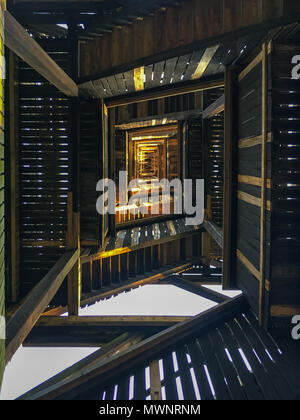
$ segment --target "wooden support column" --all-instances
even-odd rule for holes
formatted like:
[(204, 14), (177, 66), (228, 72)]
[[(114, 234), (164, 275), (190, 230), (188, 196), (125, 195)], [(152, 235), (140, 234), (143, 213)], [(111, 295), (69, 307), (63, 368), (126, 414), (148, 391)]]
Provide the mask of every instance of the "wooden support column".
[(267, 205), (266, 201), (267, 173), (267, 152), (268, 130), (268, 116), (267, 103), (268, 101), (267, 97), (268, 93), (267, 80), (267, 45), (265, 42), (262, 47), (262, 154), (261, 177), (261, 205), (260, 228), (260, 275), (259, 298), (259, 322), (262, 327), (265, 321), (265, 315), (264, 304), (266, 280), (265, 276), (266, 256), (266, 213)]
[(8, 90), (6, 91), (8, 96), (9, 104), (8, 124), (7, 124), (9, 139), (9, 161), (10, 195), (10, 224), (9, 228), (10, 232), (10, 268), (11, 290), (11, 299), (12, 303), (16, 303), (18, 301), (19, 291), (19, 235), (18, 210), (18, 167), (17, 169), (18, 161), (17, 132), (18, 119), (17, 89), (18, 85), (16, 81), (17, 74), (16, 69), (16, 62), (17, 58), (13, 52), (9, 50), (8, 57)]
[(161, 389), (160, 373), (159, 368), (159, 360), (155, 360), (150, 363), (150, 390), (151, 400), (162, 400)]
[[(115, 122), (116, 116), (115, 118), (116, 111), (115, 113), (115, 108), (113, 108), (109, 110), (109, 160), (108, 162), (104, 162), (104, 164), (109, 165), (109, 178), (115, 181), (116, 179), (116, 171), (115, 148)], [(112, 213), (109, 217), (110, 221), (109, 226), (110, 224), (110, 234), (113, 236), (117, 235), (116, 234), (116, 215)]]
[[(211, 238), (210, 234), (206, 231), (202, 233), (202, 256), (208, 259), (211, 252), (212, 245), (211, 242)], [(210, 221), (211, 219), (211, 196), (207, 194), (206, 199), (205, 219), (205, 220)]]
[[(78, 315), (80, 305), (81, 287), (81, 271), (80, 258), (76, 263), (74, 267), (68, 276), (68, 310), (69, 314), (74, 316)], [(73, 193), (69, 191), (68, 196), (68, 220), (67, 245), (67, 249), (80, 249), (80, 234), (79, 213), (73, 211)]]
[[(80, 158), (79, 154), (80, 148), (80, 104), (77, 98), (71, 99), (71, 132), (72, 134), (70, 150), (71, 159), (70, 166), (70, 190), (68, 194), (68, 219), (67, 244), (67, 249), (80, 249), (80, 189)], [(80, 305), (81, 289), (81, 271), (80, 260), (78, 260), (68, 277), (68, 309), (69, 315), (78, 315)], [(76, 79), (78, 75), (78, 53), (77, 26), (72, 22), (68, 22), (69, 30), (69, 48), (71, 56), (71, 73), (73, 78)]]
[(236, 119), (238, 103), (238, 77), (237, 75), (238, 69), (234, 68), (226, 68), (225, 75), (225, 95), (224, 130), (224, 199), (223, 222), (223, 288), (235, 287), (236, 248), (236, 223), (237, 201), (237, 182), (235, 174), (237, 174), (237, 159), (238, 125)]

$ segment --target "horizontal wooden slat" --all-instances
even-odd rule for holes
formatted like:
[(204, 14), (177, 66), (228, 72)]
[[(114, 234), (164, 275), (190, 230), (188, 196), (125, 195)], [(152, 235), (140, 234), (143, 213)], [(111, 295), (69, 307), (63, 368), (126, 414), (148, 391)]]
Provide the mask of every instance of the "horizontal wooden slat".
[(39, 327), (66, 327), (70, 326), (83, 327), (107, 327), (111, 326), (116, 327), (150, 327), (167, 327), (187, 320), (190, 317), (182, 316), (78, 316), (58, 317), (48, 316), (50, 317), (42, 316), (36, 325)]

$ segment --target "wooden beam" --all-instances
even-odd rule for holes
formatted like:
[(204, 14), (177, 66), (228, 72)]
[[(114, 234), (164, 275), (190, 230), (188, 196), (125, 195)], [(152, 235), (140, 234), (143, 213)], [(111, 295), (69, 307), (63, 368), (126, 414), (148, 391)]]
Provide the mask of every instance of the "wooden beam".
[(24, 302), (7, 323), (6, 340), (6, 363), (10, 361), (13, 355), (28, 335), (38, 320), (40, 316), (55, 295), (65, 278), (78, 260), (79, 256), (79, 250), (74, 251), (69, 251), (64, 254), (49, 272), (35, 287), (28, 295)]
[(268, 126), (268, 74), (267, 51), (267, 45), (265, 42), (262, 47), (262, 147), (261, 170), (261, 204), (260, 227), (260, 275), (259, 298), (259, 322), (262, 327), (267, 319), (267, 315), (265, 313), (265, 280), (266, 258), (266, 213), (267, 207), (266, 192), (267, 170), (267, 148)]
[(46, 400), (52, 400), (57, 398), (68, 399), (74, 399), (78, 393), (77, 388), (80, 387), (80, 393), (96, 384), (100, 386), (117, 375), (119, 376), (123, 373), (146, 361), (152, 361), (169, 348), (173, 347), (178, 341), (182, 342), (195, 334), (199, 336), (205, 331), (216, 326), (221, 322), (224, 322), (248, 308), (247, 300), (242, 296), (233, 299), (221, 304), (190, 319), (153, 336), (137, 344), (128, 350), (121, 353), (107, 360), (96, 363), (89, 369), (86, 369), (71, 376), (61, 383), (45, 388), (41, 386), (35, 388), (28, 398), (24, 395), (21, 399), (26, 399), (35, 400), (39, 399)]
[[(258, 177), (256, 177), (245, 175), (238, 175), (238, 182), (240, 183), (244, 183), (250, 185), (261, 187), (262, 185), (262, 179)], [(266, 186), (267, 188), (271, 188), (272, 184), (272, 180), (271, 179), (267, 179), (266, 182)]]
[(290, 318), (294, 316), (295, 315), (299, 315), (300, 313), (300, 305), (271, 305), (270, 312), (271, 316), (274, 317), (282, 317), (286, 318), (286, 317)]
[(202, 115), (203, 119), (210, 118), (224, 111), (225, 103), (225, 95), (223, 95), (219, 98), (203, 111)]
[(112, 288), (107, 291), (100, 291), (88, 297), (82, 299), (81, 306), (86, 305), (94, 303), (102, 299), (108, 298), (115, 295), (119, 294), (127, 290), (132, 289), (148, 284), (156, 284), (175, 273), (185, 270), (190, 267), (194, 264), (200, 260), (196, 260), (196, 259), (182, 265), (177, 265), (170, 269), (154, 274), (149, 277), (130, 283), (121, 286), (117, 288)]
[(45, 78), (62, 92), (69, 96), (74, 97), (78, 97), (78, 88), (76, 84), (50, 57), (7, 10), (4, 12), (5, 20), (5, 35), (4, 37), (6, 46)]
[[(260, 134), (259, 136), (240, 139), (239, 142), (238, 147), (241, 148), (245, 148), (254, 147), (262, 144), (262, 137)], [(272, 134), (270, 131), (267, 136), (267, 142), (272, 142)]]
[(203, 226), (206, 231), (214, 240), (222, 249), (223, 247), (223, 233), (221, 228), (220, 228), (212, 222), (204, 219)]
[[(68, 275), (67, 279), (68, 295), (68, 311), (69, 315), (78, 315), (80, 305), (81, 291), (81, 271), (80, 258), (78, 260)], [(73, 211), (73, 193), (68, 192), (67, 207), (67, 213), (68, 225), (67, 238), (66, 240), (68, 249), (80, 249), (80, 217), (79, 213)]]
[(224, 206), (223, 213), (223, 271), (222, 284), (225, 289), (229, 289), (236, 286), (236, 235), (237, 191), (236, 172), (237, 174), (237, 163), (238, 125), (236, 122), (238, 111), (238, 89), (237, 74), (240, 68), (232, 67), (226, 67), (225, 74), (225, 93), (224, 116), (224, 176), (223, 199)]
[[(49, 387), (59, 383), (63, 383), (64, 380), (78, 372), (82, 371), (90, 367), (94, 364), (107, 359), (113, 356), (119, 352), (126, 350), (139, 342), (143, 339), (143, 334), (138, 334), (125, 333), (117, 338), (106, 344), (100, 349), (94, 352), (77, 363), (66, 369), (61, 372), (48, 380), (44, 382), (38, 387), (41, 389), (46, 389)], [(30, 395), (35, 393), (34, 389), (24, 394), (26, 399), (30, 398)]]
[(67, 327), (72, 326), (88, 328), (89, 327), (164, 327), (171, 326), (191, 318), (187, 316), (77, 316), (59, 317), (48, 316), (50, 317), (42, 316), (39, 320), (36, 326), (41, 327)]
[(104, 251), (100, 250), (100, 251), (94, 254), (87, 256), (81, 256), (81, 263), (83, 264), (88, 262), (123, 254), (152, 246), (158, 245), (180, 239), (191, 237), (195, 235), (199, 235), (203, 230), (202, 225), (200, 228), (187, 232), (180, 233), (175, 236), (167, 236), (163, 238), (155, 240), (150, 240), (146, 242), (143, 242), (137, 245), (133, 245), (129, 247), (118, 248), (110, 251)]
[(11, 274), (11, 298), (13, 303), (18, 302), (19, 292), (19, 248), (20, 244), (19, 240), (18, 203), (19, 192), (18, 191), (18, 172), (17, 168), (19, 152), (18, 154), (17, 136), (18, 124), (17, 118), (18, 114), (18, 106), (17, 95), (18, 83), (16, 83), (16, 55), (11, 51), (9, 51), (9, 61), (8, 65), (9, 75), (8, 81), (9, 109), (9, 139), (10, 167), (10, 256), (11, 260), (10, 264)]
[[(213, 301), (217, 303), (221, 303), (227, 301), (229, 298), (226, 296), (214, 291), (207, 288), (203, 287), (201, 282), (194, 281), (188, 280), (183, 276), (174, 276), (167, 280), (165, 284), (171, 284), (182, 289), (202, 297)], [(202, 284), (212, 284), (207, 281)], [(220, 284), (219, 282), (215, 284)], [(197, 276), (193, 276), (193, 278), (195, 277)]]
[(151, 100), (159, 99), (171, 96), (175, 96), (199, 91), (222, 87), (224, 86), (224, 80), (219, 76), (214, 79), (214, 80), (210, 78), (209, 80), (197, 80), (193, 82), (183, 83), (177, 86), (169, 87), (161, 87), (149, 92), (141, 91), (143, 92), (136, 92), (135, 94), (125, 95), (121, 97), (117, 97), (106, 100), (106, 104), (108, 108), (121, 106)]
[[(238, 199), (239, 199), (247, 203), (255, 206), (260, 207), (262, 206), (262, 199), (249, 194), (242, 191), (238, 191)], [(265, 207), (266, 205), (266, 210), (271, 211), (272, 211), (272, 204), (270, 200), (266, 200)]]

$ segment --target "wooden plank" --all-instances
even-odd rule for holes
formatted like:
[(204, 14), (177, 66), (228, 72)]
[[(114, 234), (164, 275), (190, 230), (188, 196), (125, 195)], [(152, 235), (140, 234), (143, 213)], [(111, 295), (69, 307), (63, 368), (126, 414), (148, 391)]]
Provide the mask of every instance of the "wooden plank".
[[(258, 177), (256, 177), (245, 175), (238, 175), (238, 182), (260, 187), (262, 186), (262, 179)], [(266, 179), (266, 187), (270, 189), (272, 184), (272, 180), (270, 179)]]
[(206, 49), (194, 73), (192, 77), (192, 80), (197, 79), (202, 77), (213, 58), (215, 54), (219, 47), (219, 45), (215, 45), (217, 46), (210, 47)]
[(155, 360), (150, 363), (150, 390), (151, 400), (162, 400), (161, 389), (160, 373), (159, 368), (159, 364), (158, 360)]
[(80, 387), (80, 393), (84, 390), (85, 386), (89, 386), (96, 381), (98, 386), (110, 380), (116, 373), (116, 366), (118, 376), (132, 368), (148, 360), (153, 360), (166, 349), (178, 342), (188, 338), (196, 332), (200, 335), (204, 331), (233, 316), (246, 308), (247, 304), (243, 297), (238, 297), (203, 313), (189, 320), (169, 328), (161, 333), (155, 335), (134, 346), (130, 349), (104, 362), (95, 363), (92, 368), (78, 374), (71, 378), (66, 379), (63, 383), (52, 386), (47, 389), (36, 388), (31, 395), (30, 399), (54, 399), (60, 397), (69, 398), (70, 396), (75, 397), (77, 388)]
[(237, 256), (239, 259), (248, 269), (259, 281), (260, 277), (260, 273), (259, 270), (257, 270), (251, 262), (242, 254), (240, 250), (237, 250)]
[[(80, 258), (78, 260), (68, 275), (67, 281), (68, 293), (68, 309), (69, 315), (78, 315), (80, 305), (81, 289), (81, 273)], [(73, 193), (68, 191), (68, 208), (67, 206), (68, 226), (67, 237), (66, 239), (67, 249), (80, 249), (80, 218), (79, 213), (75, 213), (73, 210), (74, 206), (73, 199)]]
[(221, 228), (220, 228), (212, 222), (210, 221), (204, 220), (203, 225), (203, 226), (208, 234), (209, 232), (209, 234), (220, 247), (221, 248), (223, 248), (223, 233)]
[(182, 86), (178, 86), (170, 88), (168, 86), (164, 87), (161, 87), (157, 89), (153, 89), (153, 92), (137, 92), (133, 95), (125, 95), (121, 98), (109, 98), (105, 101), (108, 108), (121, 106), (146, 101), (165, 98), (171, 96), (175, 96), (209, 89), (218, 88), (224, 86), (224, 81), (218, 77), (215, 81), (199, 81), (197, 80), (193, 83), (190, 82), (182, 84)]
[[(191, 230), (190, 232), (186, 232), (180, 233), (175, 236), (167, 236), (163, 238), (155, 239), (151, 239), (148, 231), (148, 235), (149, 241), (140, 243), (134, 246), (125, 246), (122, 248), (115, 249), (104, 251), (100, 251), (94, 254), (87, 256), (83, 256), (81, 259), (81, 263), (83, 264), (89, 261), (95, 261), (95, 260), (107, 258), (112, 256), (125, 254), (129, 252), (134, 251), (152, 246), (160, 245), (161, 244), (176, 240), (190, 237), (195, 235), (199, 235), (203, 229), (199, 228), (200, 229)], [(131, 242), (131, 235), (129, 235), (130, 240)]]
[(73, 326), (86, 328), (91, 327), (144, 327), (167, 327), (185, 321), (191, 317), (185, 316), (70, 316), (64, 317), (44, 316), (39, 319), (36, 325), (38, 327), (69, 327)]
[[(85, 369), (100, 361), (108, 358), (113, 356), (117, 353), (125, 350), (136, 344), (142, 340), (143, 335), (138, 333), (137, 334), (125, 333), (119, 337), (106, 344), (100, 349), (94, 352), (77, 363), (66, 369), (61, 372), (45, 382), (40, 386), (45, 389), (50, 386), (59, 382), (62, 382), (66, 378), (81, 370)], [(30, 398), (32, 391), (28, 391), (23, 397), (20, 397), (20, 399), (26, 398)]]
[(55, 295), (65, 278), (78, 260), (80, 252), (79, 250), (66, 252), (59, 260), (50, 271), (37, 285), (29, 294), (21, 306), (7, 323), (6, 352), (6, 363), (8, 363), (16, 351), (25, 339), (38, 320), (40, 316)]
[(145, 73), (145, 69), (142, 65), (142, 67), (136, 68), (134, 70), (134, 79), (135, 91), (139, 91), (144, 90), (144, 81)]
[(4, 11), (5, 21), (5, 45), (12, 51), (48, 80), (51, 83), (68, 96), (74, 97), (78, 97), (78, 88), (74, 81), (53, 61), (50, 57), (26, 31), (8, 11)]
[(222, 95), (208, 107), (204, 110), (203, 111), (202, 115), (203, 119), (209, 118), (214, 116), (224, 111), (225, 103), (225, 95)]
[(274, 317), (292, 317), (295, 315), (299, 315), (300, 313), (300, 305), (271, 305), (270, 310), (271, 316)]
[[(261, 207), (261, 202), (262, 202), (261, 198), (259, 198), (249, 194), (242, 191), (238, 191), (238, 198), (243, 201), (248, 203), (249, 204), (259, 207)], [(268, 199), (266, 202), (266, 208), (268, 211), (272, 211), (272, 206), (270, 201)]]
[[(152, 275), (141, 280), (130, 282), (119, 287), (115, 288), (110, 288), (110, 290), (100, 291), (90, 296), (87, 296), (82, 299), (81, 305), (87, 305), (98, 301), (99, 300), (104, 299), (123, 292), (127, 290), (141, 286), (147, 284), (155, 284), (168, 277), (175, 273), (182, 271), (189, 267), (198, 260), (191, 260), (193, 261), (180, 265), (176, 265), (172, 268), (167, 270), (162, 270), (158, 273)], [(159, 268), (159, 264), (158, 267), (152, 267), (155, 268)]]

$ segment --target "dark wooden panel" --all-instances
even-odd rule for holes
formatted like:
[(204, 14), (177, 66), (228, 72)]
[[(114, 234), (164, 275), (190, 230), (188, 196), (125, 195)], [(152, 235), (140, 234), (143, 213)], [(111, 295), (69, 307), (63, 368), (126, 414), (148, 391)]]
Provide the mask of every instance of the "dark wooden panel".
[(271, 223), (272, 234), (271, 253), (271, 261), (272, 265), (271, 280), (270, 305), (276, 305), (278, 316), (282, 315), (291, 316), (299, 313), (300, 292), (299, 269), (300, 233), (298, 224), (299, 218), (300, 190), (299, 177), (299, 129), (298, 114), (293, 112), (299, 104), (299, 81), (291, 79), (291, 61), (293, 56), (298, 54), (299, 46), (293, 44), (274, 42), (271, 55), (272, 77), (270, 84), (272, 103), (273, 145), (272, 176), (273, 182), (272, 197), (273, 217)]
[(98, 242), (100, 246), (101, 235), (100, 228), (100, 216), (96, 211), (96, 203), (98, 196), (96, 189), (97, 182), (102, 178), (102, 143), (101, 120), (101, 102), (96, 100), (94, 101), (82, 101), (80, 105), (80, 218), (81, 240), (85, 242), (92, 241), (94, 246)]
[[(21, 297), (29, 292), (47, 273), (64, 252), (67, 226), (67, 194), (70, 184), (71, 106), (70, 100), (39, 76), (37, 72), (20, 60), (19, 67), (20, 92), (19, 97), (19, 146), (20, 210), (20, 241), (26, 241), (26, 246), (21, 247), (20, 263)], [(66, 71), (70, 74), (71, 68), (71, 59), (67, 44), (62, 40), (49, 40), (49, 44), (44, 39), (43, 46), (47, 52), (47, 45), (53, 58), (59, 60), (63, 57)], [(57, 303), (61, 299), (61, 303), (65, 303), (64, 286), (56, 297)], [(38, 243), (42, 243), (47, 240), (47, 246), (39, 247)], [(56, 245), (61, 243), (61, 248)], [(54, 55), (55, 51), (60, 53)]]

